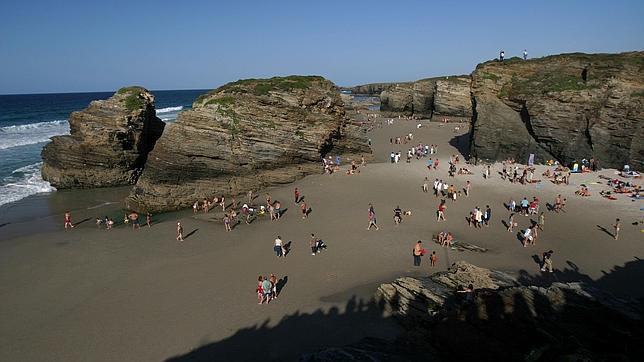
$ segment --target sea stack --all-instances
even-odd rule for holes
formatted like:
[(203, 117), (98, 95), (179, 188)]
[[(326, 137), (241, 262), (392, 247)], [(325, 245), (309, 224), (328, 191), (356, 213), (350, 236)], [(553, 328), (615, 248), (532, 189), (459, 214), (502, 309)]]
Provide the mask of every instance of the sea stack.
[(43, 178), (57, 188), (88, 188), (126, 185), (135, 183), (143, 168), (148, 154), (163, 131), (165, 123), (155, 116), (154, 97), (146, 88), (133, 86), (119, 89), (110, 99), (92, 101), (85, 110), (71, 113), (69, 120), (71, 135), (53, 137), (50, 143), (45, 146), (42, 152), (43, 163), (42, 172)]
[(511, 157), (522, 163), (527, 162), (530, 153), (535, 154), (535, 162), (542, 163), (551, 159), (567, 164), (584, 159), (596, 158), (601, 166), (620, 169), (626, 164), (635, 169), (644, 170), (644, 51), (616, 54), (564, 54), (529, 60), (514, 58), (502, 62), (494, 61), (479, 64), (472, 75), (472, 93), (475, 111), (472, 123), (471, 153), (476, 161), (498, 161)]
[(158, 212), (188, 207), (198, 200), (220, 194), (229, 195), (245, 194), (248, 190), (258, 190), (267, 186), (292, 182), (308, 174), (322, 172), (321, 158), (326, 156), (370, 154), (370, 149), (356, 127), (348, 122), (338, 88), (331, 82), (319, 76), (290, 76), (265, 79), (246, 79), (227, 84), (198, 98), (191, 109), (180, 113), (176, 123), (169, 125), (149, 156), (145, 169), (128, 199), (128, 206), (137, 210)]

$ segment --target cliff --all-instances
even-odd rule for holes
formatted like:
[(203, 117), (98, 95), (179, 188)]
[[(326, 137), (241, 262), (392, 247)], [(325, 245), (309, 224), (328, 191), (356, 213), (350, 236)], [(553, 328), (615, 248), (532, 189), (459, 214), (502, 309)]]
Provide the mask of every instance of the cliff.
[(382, 92), (396, 86), (396, 85), (401, 83), (372, 83), (350, 87), (341, 87), (340, 90), (345, 91), (349, 91), (355, 95), (367, 95), (378, 96)]
[(176, 122), (168, 127), (150, 154), (144, 171), (128, 199), (128, 203), (133, 209), (156, 211), (173, 210), (190, 206), (195, 201), (218, 194), (233, 195), (244, 194), (249, 190), (257, 190), (266, 186), (291, 182), (308, 174), (322, 171), (321, 158), (328, 155), (359, 153), (368, 154), (370, 150), (356, 128), (348, 123), (338, 89), (329, 80), (314, 76), (291, 76), (266, 79), (248, 79), (227, 84), (198, 98), (191, 109), (180, 113)]
[(472, 95), (474, 99), (475, 112), (472, 122), (471, 152), (476, 161), (488, 161), (501, 160), (512, 157), (521, 162), (526, 162), (530, 153), (535, 153), (537, 162), (555, 159), (567, 164), (593, 157), (604, 167), (621, 168), (625, 163), (636, 169), (644, 170), (644, 51), (618, 54), (565, 54), (524, 61), (516, 58), (501, 63), (494, 61), (479, 64), (472, 75)]
[(450, 76), (424, 79), (409, 83), (400, 83), (380, 93), (381, 101), (381, 111), (391, 114), (398, 113), (430, 118), (435, 114), (439, 116), (471, 117), (472, 113), (470, 94), (470, 78), (466, 76)]
[(83, 188), (125, 185), (135, 183), (145, 163), (148, 154), (163, 131), (165, 125), (155, 114), (153, 94), (141, 87), (129, 87), (121, 89), (108, 99), (94, 101), (83, 111), (74, 112), (69, 116), (70, 135), (52, 137), (51, 142), (42, 149), (43, 164), (42, 171), (43, 179), (48, 181), (57, 188)]

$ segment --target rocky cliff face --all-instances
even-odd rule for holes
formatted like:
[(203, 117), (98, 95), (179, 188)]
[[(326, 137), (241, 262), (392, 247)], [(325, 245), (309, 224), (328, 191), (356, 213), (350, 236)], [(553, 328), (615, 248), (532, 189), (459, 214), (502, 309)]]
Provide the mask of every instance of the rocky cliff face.
[(537, 162), (554, 159), (567, 163), (593, 157), (599, 160), (601, 166), (619, 168), (626, 164), (644, 171), (644, 51), (618, 54), (566, 54), (525, 61), (515, 58), (502, 63), (490, 62), (480, 64), (472, 74), (472, 94), (474, 98), (476, 111), (473, 120), (471, 147), (472, 156), (478, 161), (502, 160), (511, 157), (525, 163), (529, 154), (534, 152)]
[(355, 95), (369, 95), (378, 96), (382, 92), (396, 86), (396, 85), (401, 83), (370, 83), (372, 84), (367, 84), (350, 87), (342, 87), (341, 90), (345, 91), (349, 91)]
[(470, 78), (466, 76), (452, 76), (446, 77), (423, 79), (415, 82), (397, 84), (381, 93), (381, 111), (388, 113), (399, 113), (421, 117), (432, 117), (433, 114), (446, 116), (467, 117), (472, 116), (472, 109), (470, 95)]
[(85, 110), (71, 113), (69, 120), (71, 134), (67, 136), (56, 136), (42, 151), (43, 164), (42, 173), (43, 179), (48, 181), (57, 188), (82, 188), (115, 186), (135, 183), (144, 165), (148, 154), (163, 131), (165, 125), (155, 114), (153, 95), (142, 87), (128, 87), (121, 89), (107, 100), (93, 101)]
[(333, 83), (321, 77), (292, 76), (281, 78), (243, 80), (227, 84), (197, 99), (190, 110), (180, 113), (177, 121), (168, 127), (150, 154), (144, 171), (127, 202), (134, 209), (156, 211), (172, 210), (190, 206), (196, 200), (219, 194), (234, 195), (271, 185), (291, 182), (310, 173), (321, 172), (321, 157), (330, 154), (370, 153), (370, 149), (354, 127), (348, 124), (338, 90)]

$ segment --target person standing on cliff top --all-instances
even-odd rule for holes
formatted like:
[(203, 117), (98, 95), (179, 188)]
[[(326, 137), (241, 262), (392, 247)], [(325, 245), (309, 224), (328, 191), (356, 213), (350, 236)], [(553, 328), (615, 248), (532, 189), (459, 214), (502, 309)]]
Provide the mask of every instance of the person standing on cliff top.
[(505, 54), (503, 50), (501, 50), (499, 56), (499, 61), (502, 62), (504, 61)]
[(527, 60), (528, 52), (527, 54), (527, 49), (524, 49), (523, 54), (523, 59), (526, 60)]

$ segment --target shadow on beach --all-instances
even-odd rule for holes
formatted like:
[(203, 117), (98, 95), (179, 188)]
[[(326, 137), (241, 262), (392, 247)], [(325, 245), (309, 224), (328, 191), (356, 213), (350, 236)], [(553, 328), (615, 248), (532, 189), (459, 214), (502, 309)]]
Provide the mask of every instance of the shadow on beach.
[[(478, 361), (519, 360), (549, 361), (566, 356), (573, 358), (590, 355), (599, 360), (637, 360), (644, 352), (644, 329), (641, 322), (626, 318), (618, 312), (564, 289), (561, 298), (563, 305), (554, 306), (541, 294), (520, 293), (510, 287), (502, 297), (498, 291), (477, 289), (474, 302), (467, 301), (459, 292), (448, 296), (438, 315), (430, 316), (427, 311), (437, 309), (419, 296), (402, 296), (396, 293), (387, 306), (383, 300), (373, 298), (366, 300), (358, 299), (355, 295), (348, 300), (343, 313), (336, 306), (326, 311), (320, 309), (312, 313), (295, 313), (284, 317), (273, 327), (268, 319), (249, 328), (241, 329), (226, 339), (206, 344), (186, 354), (170, 358), (169, 361), (254, 360), (258, 359), (314, 361), (355, 360), (390, 361), (439, 360)], [(639, 258), (620, 267), (616, 267), (596, 281), (581, 273), (575, 263), (568, 261), (564, 270), (533, 276), (522, 270), (518, 281), (525, 284), (547, 286), (554, 282), (583, 281), (583, 288), (600, 288), (617, 292), (633, 287), (633, 282), (644, 277), (644, 263)], [(406, 330), (394, 338), (381, 337), (389, 322), (394, 322)], [(406, 311), (405, 315), (384, 313), (385, 307)], [(281, 289), (287, 281), (280, 280)], [(499, 359), (499, 351), (503, 351), (503, 357)]]

